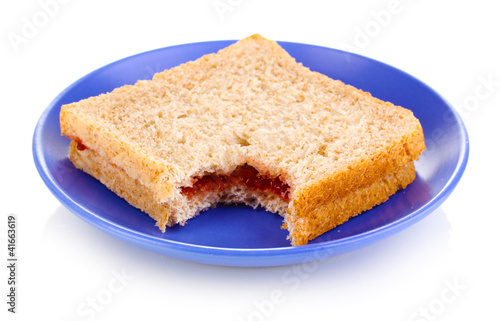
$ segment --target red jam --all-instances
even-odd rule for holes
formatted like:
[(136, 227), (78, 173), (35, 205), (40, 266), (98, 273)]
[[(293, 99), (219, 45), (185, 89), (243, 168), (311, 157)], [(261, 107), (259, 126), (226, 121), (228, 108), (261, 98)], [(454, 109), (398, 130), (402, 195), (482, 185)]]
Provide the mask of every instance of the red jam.
[(77, 150), (82, 151), (83, 151), (87, 149), (87, 146), (82, 143), (81, 141), (77, 141)]
[(196, 178), (192, 187), (183, 187), (181, 192), (189, 198), (191, 198), (196, 194), (200, 193), (204, 194), (210, 192), (223, 192), (228, 186), (243, 185), (254, 190), (268, 193), (272, 193), (282, 198), (285, 202), (289, 202), (289, 185), (283, 182), (279, 177), (271, 178), (265, 175), (261, 175), (253, 166), (245, 165), (238, 168), (232, 173), (229, 175), (222, 175), (212, 174), (206, 175), (200, 178)]

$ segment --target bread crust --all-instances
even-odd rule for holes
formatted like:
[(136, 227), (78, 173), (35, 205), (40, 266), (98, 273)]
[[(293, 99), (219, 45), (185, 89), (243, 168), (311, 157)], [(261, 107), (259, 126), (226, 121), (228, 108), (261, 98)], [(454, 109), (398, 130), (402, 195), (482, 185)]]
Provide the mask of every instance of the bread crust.
[(415, 167), (413, 161), (400, 167), (394, 172), (386, 175), (366, 185), (362, 186), (336, 197), (334, 193), (327, 195), (320, 192), (323, 197), (319, 197), (313, 193), (319, 192), (322, 188), (320, 183), (316, 184), (313, 189), (306, 192), (310, 198), (306, 197), (295, 202), (288, 209), (283, 227), (288, 229), (290, 233), (288, 238), (291, 240), (292, 245), (305, 245), (311, 240), (345, 222), (351, 218), (360, 214), (386, 201), (391, 195), (395, 194), (398, 190), (403, 189), (415, 179)]

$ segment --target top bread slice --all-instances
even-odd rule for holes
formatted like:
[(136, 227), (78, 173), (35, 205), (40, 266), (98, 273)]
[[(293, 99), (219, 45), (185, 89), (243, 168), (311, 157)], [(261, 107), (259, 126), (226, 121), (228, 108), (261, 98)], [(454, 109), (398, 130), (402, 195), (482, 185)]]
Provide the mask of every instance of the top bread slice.
[[(396, 190), (407, 185), (414, 178), (391, 182), (389, 178), (412, 167), (412, 173), (404, 177), (414, 177), (413, 163), (425, 149), (422, 127), (410, 110), (380, 100), (367, 93), (304, 67), (276, 43), (256, 34), (219, 51), (157, 74), (153, 78), (118, 88), (109, 93), (62, 106), (60, 116), (61, 132), (110, 165), (144, 188), (151, 199), (166, 206), (162, 217), (154, 216), (162, 230), (167, 225), (182, 223), (199, 212), (200, 208), (191, 206), (188, 214), (183, 204), (191, 202), (183, 193), (186, 187), (192, 187), (198, 179), (210, 174), (229, 175), (242, 166), (252, 166), (261, 175), (272, 178), (278, 177), (289, 188), (289, 198), (278, 212), (284, 217), (293, 245), (300, 245), (341, 223), (334, 217), (347, 216), (344, 220), (383, 201)], [(345, 214), (329, 212), (334, 201), (350, 196), (361, 189), (386, 184), (393, 186), (382, 193), (375, 188), (372, 193), (389, 194), (375, 201), (369, 199), (363, 204), (346, 205)]]

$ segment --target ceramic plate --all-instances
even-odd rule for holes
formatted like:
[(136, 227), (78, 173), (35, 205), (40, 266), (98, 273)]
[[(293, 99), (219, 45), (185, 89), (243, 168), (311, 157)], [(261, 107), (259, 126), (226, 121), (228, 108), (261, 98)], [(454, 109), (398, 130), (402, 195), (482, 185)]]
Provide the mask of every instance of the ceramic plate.
[(140, 79), (150, 79), (155, 73), (228, 46), (235, 41), (215, 41), (174, 46), (143, 53), (112, 63), (93, 72), (76, 81), (55, 98), (40, 117), (33, 138), (33, 153), (36, 166), (46, 185), (65, 207), (88, 223), (122, 240), (151, 251), (180, 259), (211, 264), (234, 266), (267, 266), (292, 264), (321, 259), (355, 250), (395, 233), (415, 223), (434, 211), (451, 193), (460, 179), (466, 166), (468, 155), (468, 140), (466, 130), (457, 113), (442, 97), (425, 84), (408, 74), (386, 64), (361, 56), (329, 48), (289, 42), (278, 42), (299, 62), (312, 69), (371, 93), (375, 97), (409, 108), (422, 123), (427, 147), (417, 164), (417, 178), (407, 188), (395, 194), (386, 202), (354, 218), (303, 246), (292, 247), (286, 239), (287, 231), (280, 229), (283, 220), (277, 215), (262, 210), (241, 206), (223, 206), (209, 210), (191, 220), (183, 227), (172, 227), (162, 234), (151, 218), (128, 204), (92, 177), (76, 169), (67, 158), (69, 139), (60, 136), (59, 113), (61, 105), (110, 91), (125, 84), (133, 84)]

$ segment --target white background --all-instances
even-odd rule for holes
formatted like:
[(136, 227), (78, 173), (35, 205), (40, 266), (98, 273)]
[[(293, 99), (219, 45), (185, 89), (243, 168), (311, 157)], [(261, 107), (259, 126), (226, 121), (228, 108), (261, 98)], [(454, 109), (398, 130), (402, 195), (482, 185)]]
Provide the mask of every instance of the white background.
[[(500, 279), (499, 275), (500, 213), (498, 205), (498, 127), (500, 95), (500, 77), (499, 12), (493, 1), (400, 0), (352, 1), (252, 1), (248, 0), (160, 1), (143, 0), (137, 1), (27, 0), (23, 1), (2, 1), (0, 7), (0, 77), (1, 181), (3, 186), (0, 207), (1, 249), (0, 320), (315, 320), (499, 320)], [(124, 243), (93, 228), (63, 208), (44, 185), (35, 168), (31, 152), (32, 134), (39, 116), (55, 96), (74, 81), (97, 68), (130, 55), (171, 45), (202, 41), (242, 38), (258, 32), (267, 38), (339, 48), (349, 45), (360, 54), (388, 63), (413, 75), (428, 84), (453, 104), (463, 117), (470, 136), (471, 152), (467, 169), (459, 185), (441, 207), (422, 221), (396, 235), (360, 250), (310, 265), (263, 268), (232, 268), (191, 263), (157, 255)], [(9, 212), (18, 216), (18, 305), (16, 314), (7, 313), (6, 224)], [(39, 27), (27, 34), (25, 25), (36, 19)], [(98, 306), (91, 309), (92, 297)]]

